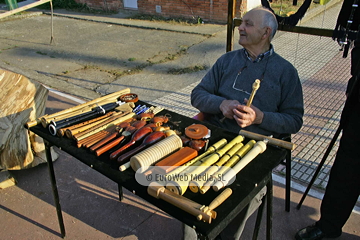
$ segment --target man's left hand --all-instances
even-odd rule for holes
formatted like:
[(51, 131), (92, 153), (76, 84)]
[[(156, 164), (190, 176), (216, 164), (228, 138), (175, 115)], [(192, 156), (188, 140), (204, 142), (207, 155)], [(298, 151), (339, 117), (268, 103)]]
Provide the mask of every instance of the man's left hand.
[[(256, 107), (252, 105), (249, 107), (245, 105), (240, 105), (235, 109), (233, 110), (234, 114), (234, 118), (239, 126), (242, 128), (244, 128), (253, 124), (261, 124), (263, 119), (263, 115), (264, 115), (262, 111)], [(247, 103), (247, 99), (244, 99), (245, 103)]]

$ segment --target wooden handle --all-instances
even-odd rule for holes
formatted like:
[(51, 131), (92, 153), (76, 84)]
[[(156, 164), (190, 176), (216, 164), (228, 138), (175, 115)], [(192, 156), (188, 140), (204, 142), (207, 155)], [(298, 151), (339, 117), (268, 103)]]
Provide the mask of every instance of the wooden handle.
[(296, 145), (290, 142), (278, 139), (263, 135), (251, 132), (244, 130), (240, 130), (239, 134), (251, 139), (253, 139), (259, 141), (267, 139), (269, 144), (281, 147), (286, 149), (293, 150), (295, 149)]
[(194, 216), (199, 220), (202, 220), (206, 222), (211, 223), (213, 213), (215, 216), (216, 214), (215, 212), (210, 210), (206, 212), (201, 211), (202, 205), (199, 204), (185, 197), (178, 195), (172, 193), (164, 187), (158, 184), (159, 183), (151, 182), (147, 190), (149, 195), (150, 195), (158, 199), (161, 199), (181, 209)]
[(225, 201), (232, 193), (232, 189), (228, 188), (226, 188), (223, 192), (216, 197), (209, 205), (208, 208), (211, 210), (215, 209), (217, 207)]
[(90, 147), (90, 151), (92, 151), (92, 152), (96, 150), (104, 145), (117, 137), (122, 136), (119, 134), (121, 133), (115, 132), (106, 137), (102, 139), (95, 144)]
[(133, 145), (137, 142), (142, 140), (144, 138), (150, 133), (152, 132), (152, 129), (148, 127), (144, 127), (139, 129), (132, 135), (132, 136), (131, 140), (119, 149), (110, 154), (110, 159), (112, 160), (117, 159), (120, 155), (124, 151)]
[(101, 147), (96, 150), (95, 149), (96, 156), (99, 156), (105, 152), (111, 149), (117, 145), (126, 137), (123, 136), (121, 136), (119, 137), (107, 144)]
[(129, 162), (122, 164), (119, 168), (120, 171), (124, 171), (129, 168), (130, 168), (130, 162)]

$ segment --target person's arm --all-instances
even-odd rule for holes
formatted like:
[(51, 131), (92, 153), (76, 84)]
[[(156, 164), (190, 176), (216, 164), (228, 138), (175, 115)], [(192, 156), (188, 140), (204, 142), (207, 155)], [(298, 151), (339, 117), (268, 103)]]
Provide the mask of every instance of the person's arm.
[(192, 90), (191, 97), (191, 104), (200, 111), (205, 113), (216, 114), (221, 113), (220, 104), (227, 99), (218, 95), (218, 90), (220, 82), (222, 77), (222, 73), (221, 60), (219, 59), (207, 73), (198, 85)]

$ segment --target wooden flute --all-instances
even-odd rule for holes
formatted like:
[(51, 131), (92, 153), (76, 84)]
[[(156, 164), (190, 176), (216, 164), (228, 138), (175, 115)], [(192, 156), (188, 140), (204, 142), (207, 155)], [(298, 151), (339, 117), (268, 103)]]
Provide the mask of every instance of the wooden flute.
[(130, 93), (130, 88), (126, 88), (124, 89), (104, 96), (75, 106), (55, 113), (54, 114), (44, 115), (41, 117), (32, 121), (26, 123), (26, 126), (29, 128), (34, 126), (41, 122), (44, 127), (47, 127), (47, 124), (56, 117), (58, 117), (65, 114), (78, 111), (78, 110), (81, 111), (85, 109), (90, 109), (97, 106), (100, 102), (103, 102), (110, 99), (111, 101), (115, 102), (121, 95)]
[(166, 184), (166, 188), (180, 195), (183, 195), (187, 189), (192, 178), (197, 176), (217, 161), (228, 151), (236, 144), (242, 142), (245, 138), (241, 135), (236, 136), (236, 137), (223, 147), (215, 152), (207, 158), (201, 164), (196, 167), (192, 168), (191, 171), (187, 172), (186, 175), (191, 177), (188, 177), (182, 179), (184, 180), (176, 181), (170, 181)]
[(189, 188), (192, 192), (197, 193), (201, 188), (208, 180), (213, 178), (220, 167), (224, 164), (244, 146), (244, 144), (242, 143), (237, 143), (224, 155), (213, 165), (200, 175), (193, 178), (189, 183)]
[(213, 186), (214, 191), (219, 191), (219, 190), (227, 185), (240, 171), (258, 155), (262, 153), (266, 150), (267, 146), (267, 140), (263, 140), (265, 141), (258, 141), (254, 146), (238, 163), (234, 165), (232, 169), (234, 171), (229, 171), (224, 175), (222, 179), (215, 182)]
[(208, 179), (208, 181), (201, 186), (200, 191), (201, 194), (205, 194), (218, 179), (220, 178), (232, 167), (242, 158), (247, 154), (254, 145), (257, 142), (254, 140), (250, 140), (233, 155), (223, 166), (220, 166), (218, 162), (213, 167), (219, 169), (212, 175), (213, 177)]

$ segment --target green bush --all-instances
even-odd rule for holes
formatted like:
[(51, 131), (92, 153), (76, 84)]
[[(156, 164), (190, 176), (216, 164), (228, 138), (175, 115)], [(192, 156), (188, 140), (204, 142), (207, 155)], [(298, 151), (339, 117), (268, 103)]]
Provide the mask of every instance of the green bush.
[[(62, 9), (81, 9), (85, 7), (87, 5), (85, 4), (81, 4), (74, 1), (76, 0), (54, 0), (52, 1), (53, 5), (53, 8)], [(45, 9), (50, 9), (50, 2), (43, 4), (39, 6), (38, 7), (38, 8)]]

